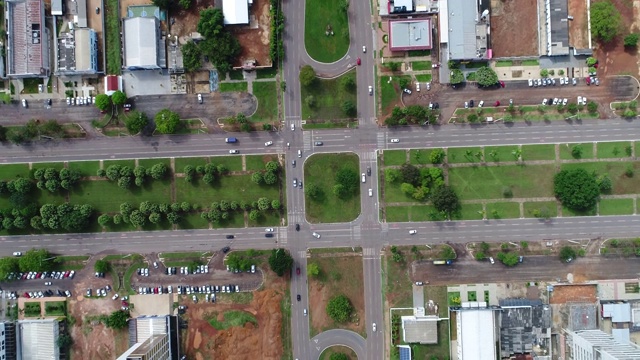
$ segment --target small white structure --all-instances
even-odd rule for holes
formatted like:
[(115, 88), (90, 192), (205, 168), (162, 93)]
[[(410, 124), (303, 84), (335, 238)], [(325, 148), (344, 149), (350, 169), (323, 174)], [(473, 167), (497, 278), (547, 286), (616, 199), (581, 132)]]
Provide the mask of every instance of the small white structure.
[(224, 24), (228, 25), (249, 24), (249, 4), (252, 2), (249, 0), (223, 0), (223, 6)]

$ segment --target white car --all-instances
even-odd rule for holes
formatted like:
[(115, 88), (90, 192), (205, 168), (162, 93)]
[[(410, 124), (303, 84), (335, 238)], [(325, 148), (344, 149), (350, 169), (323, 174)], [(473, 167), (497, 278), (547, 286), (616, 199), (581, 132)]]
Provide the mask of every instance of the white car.
[(491, 264), (495, 264), (495, 262), (493, 258), (494, 257), (489, 257), (489, 260)]
[(575, 86), (577, 85), (577, 80), (576, 78), (572, 78), (572, 85)]
[(112, 300), (114, 300), (118, 299), (119, 295), (117, 293), (113, 295)]
[(266, 147), (273, 145), (273, 141), (267, 141), (269, 142), (265, 142), (265, 146), (268, 146)]
[(587, 105), (587, 98), (583, 96), (582, 99), (582, 103), (583, 105)]
[(391, 139), (391, 143), (399, 143), (399, 139), (395, 138), (393, 139)]
[(405, 88), (404, 90), (403, 88), (403, 92), (404, 92), (410, 95), (412, 93), (411, 90)]
[(465, 102), (464, 104), (464, 108), (467, 109), (469, 106), (468, 102)]
[(370, 189), (369, 188), (368, 193), (371, 198), (373, 194), (372, 192), (372, 189)]
[(274, 232), (274, 229), (272, 228), (267, 228), (266, 227), (265, 232)]
[(582, 104), (582, 96), (578, 96), (577, 99), (577, 104), (580, 105)]
[(46, 286), (50, 286), (53, 284), (50, 282), (45, 282), (44, 285)]
[(293, 122), (291, 125), (291, 130), (294, 131), (295, 131), (295, 125)]
[(366, 46), (363, 45), (362, 49), (364, 54), (365, 52), (366, 54)]
[(565, 85), (565, 81), (564, 78), (560, 78), (560, 85)]
[(372, 86), (368, 86), (369, 95), (372, 95), (373, 93), (373, 88)]
[(232, 154), (238, 154), (239, 152), (239, 150), (229, 150), (229, 153)]
[(558, 98), (554, 98), (552, 103), (553, 105), (557, 105), (559, 101), (559, 100)]
[(198, 102), (198, 103), (202, 104), (203, 103), (203, 99), (201, 94), (199, 93), (197, 94)]
[(568, 101), (567, 97), (566, 99), (565, 97), (562, 102), (562, 105), (565, 106), (567, 105)]
[(426, 86), (427, 91), (429, 91), (431, 89), (431, 85), (429, 81), (428, 83), (427, 81)]
[(478, 105), (479, 108), (482, 108), (484, 104), (484, 102), (485, 101), (481, 100)]
[(376, 323), (373, 323), (372, 328), (373, 328), (373, 332), (376, 332)]
[(416, 91), (419, 92), (420, 92), (420, 83), (418, 83), (420, 82), (416, 83)]
[(417, 230), (413, 229), (409, 231), (410, 236), (411, 235), (413, 235), (417, 234)]
[(529, 87), (533, 87), (534, 84), (533, 79), (528, 79), (528, 83)]
[(312, 233), (312, 234), (314, 237), (318, 239), (321, 238), (321, 235), (315, 232)]
[(19, 257), (23, 255), (22, 254), (21, 252), (13, 252), (13, 256)]
[(547, 105), (548, 100), (545, 98), (544, 98), (541, 104), (542, 105)]
[(362, 183), (365, 183), (366, 181), (366, 174), (364, 173), (361, 174)]

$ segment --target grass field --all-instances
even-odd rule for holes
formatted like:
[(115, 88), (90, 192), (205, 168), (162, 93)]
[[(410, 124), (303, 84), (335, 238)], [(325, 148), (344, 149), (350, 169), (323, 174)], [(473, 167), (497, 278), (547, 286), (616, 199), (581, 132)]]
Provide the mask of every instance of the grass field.
[(182, 173), (184, 169), (185, 166), (190, 165), (194, 167), (207, 165), (206, 164), (209, 162), (209, 158), (205, 157), (201, 158), (176, 158), (175, 161), (175, 169), (177, 173)]
[(620, 158), (626, 158), (630, 157), (631, 150), (633, 145), (631, 142), (598, 142), (597, 145), (597, 159)]
[(242, 171), (242, 156), (219, 156), (217, 157), (209, 157), (211, 163), (217, 165), (222, 165), (226, 166), (229, 171)]
[(141, 188), (134, 186), (127, 190), (119, 188), (117, 183), (109, 181), (85, 181), (80, 183), (71, 193), (70, 200), (72, 203), (85, 204), (90, 204), (99, 212), (118, 212), (120, 204), (125, 202), (129, 202), (133, 204), (138, 204), (143, 201), (151, 201), (157, 203), (163, 203), (170, 202), (170, 181), (156, 181), (148, 180), (147, 184)]
[[(346, 90), (341, 84), (343, 77), (353, 77), (355, 80), (356, 72), (350, 71), (345, 74), (337, 78), (328, 80), (321, 79), (317, 79), (313, 86), (301, 86), (302, 111), (302, 119), (341, 119), (350, 118), (342, 111), (342, 104), (346, 101), (351, 101), (357, 108), (357, 99), (355, 90), (351, 91)], [(309, 96), (313, 96), (316, 104), (310, 108), (306, 100)], [(357, 89), (360, 91), (366, 91), (366, 89)]]
[(400, 79), (404, 78), (411, 82), (411, 76), (393, 76), (391, 82), (388, 81), (389, 77), (379, 77), (380, 84), (381, 98), (381, 106), (384, 113), (390, 105), (398, 100), (400, 96), (400, 88), (399, 83)]
[(539, 197), (552, 196), (554, 169), (554, 165), (540, 165), (520, 166), (514, 165), (512, 166), (472, 167), (453, 168), (449, 169), (449, 184), (457, 193), (461, 200), (480, 199), (498, 199), (503, 198), (503, 190), (510, 187), (514, 197)]
[(100, 168), (100, 161), (81, 161), (77, 162), (68, 162), (68, 168), (74, 170), (78, 171), (80, 173), (84, 176), (95, 176)]
[(257, 79), (260, 79), (273, 78), (277, 75), (278, 71), (277, 67), (274, 66), (270, 68), (258, 69), (257, 68), (256, 73)]
[(4, 164), (0, 166), (0, 173), (2, 173), (2, 178), (7, 180), (11, 180), (17, 178), (23, 177), (24, 178), (28, 178), (30, 173), (28, 164)]
[[(562, 165), (561, 169), (569, 169), (580, 168), (585, 169), (588, 173), (594, 172), (599, 175), (608, 174), (613, 183), (613, 187), (611, 194), (615, 195), (628, 194), (640, 194), (640, 182), (637, 178), (640, 174), (640, 162), (634, 161), (630, 161), (628, 162), (607, 162), (566, 164)], [(634, 174), (632, 177), (628, 177), (625, 173), (628, 166), (632, 167)]]
[(447, 148), (447, 163), (464, 163), (481, 162), (482, 156), (478, 158), (477, 154), (482, 154), (482, 148), (478, 147), (467, 147), (463, 148)]
[(246, 170), (249, 171), (257, 171), (265, 169), (265, 164), (270, 161), (278, 161), (277, 156), (275, 155), (270, 155), (266, 154), (264, 155), (249, 155), (245, 156)]
[(507, 161), (511, 162), (517, 160), (516, 156), (517, 154), (518, 146), (489, 146), (484, 148), (484, 154), (486, 161), (491, 162), (501, 162)]
[(482, 213), (481, 215), (482, 208), (482, 204), (462, 204), (461, 206), (460, 213), (456, 216), (453, 217), (458, 220), (482, 220)]
[(524, 212), (524, 218), (535, 218), (534, 211), (539, 211), (542, 209), (546, 209), (548, 212), (550, 217), (557, 217), (558, 214), (557, 209), (557, 203), (554, 201), (547, 202), (526, 202), (523, 204)]
[(251, 323), (257, 326), (258, 324), (257, 319), (251, 314), (247, 312), (238, 310), (230, 310), (223, 313), (223, 321), (217, 320), (217, 313), (213, 313), (208, 319), (209, 324), (217, 330), (225, 330), (231, 327), (243, 327), (247, 323)]
[(219, 83), (219, 88), (220, 92), (246, 92), (248, 88), (248, 83), (244, 81), (240, 82), (223, 82)]
[(416, 76), (415, 74), (416, 81), (421, 82), (431, 82), (432, 80), (432, 74), (417, 74)]
[(519, 203), (513, 202), (499, 202), (495, 203), (488, 203), (486, 206), (487, 218), (495, 219), (508, 218), (519, 218), (520, 216)]
[(386, 166), (401, 165), (406, 163), (406, 151), (404, 150), (386, 150), (383, 152), (384, 160), (384, 166)]
[(411, 149), (410, 152), (410, 158), (409, 160), (411, 164), (416, 165), (426, 165), (431, 164), (430, 160), (430, 156), (432, 152), (437, 149)]
[(279, 199), (279, 190), (278, 185), (257, 185), (251, 181), (251, 175), (236, 175), (232, 176), (224, 176), (220, 178), (213, 185), (209, 185), (200, 180), (192, 183), (188, 183), (184, 181), (178, 181), (175, 183), (176, 191), (176, 201), (180, 202), (185, 201), (206, 207), (214, 201), (226, 200), (231, 201), (246, 201), (250, 203), (261, 197), (265, 197), (271, 200)]
[(46, 316), (66, 316), (66, 302), (62, 301), (56, 301), (54, 302), (45, 302), (45, 312)]
[(386, 220), (389, 222), (400, 222), (431, 221), (429, 214), (436, 209), (431, 205), (414, 205), (412, 206), (389, 206), (385, 208), (386, 212)]
[[(347, 53), (350, 43), (347, 13), (341, 9), (342, 0), (305, 0), (305, 26), (304, 30), (306, 51), (312, 59), (320, 62), (331, 63), (340, 59)], [(327, 36), (325, 33), (329, 25), (334, 34)]]
[(119, 0), (107, 0), (105, 5), (106, 9), (104, 10), (106, 21), (105, 31), (106, 35), (106, 45), (108, 50), (106, 54), (107, 61), (107, 73), (110, 74), (117, 75), (121, 73), (121, 45)]
[(253, 82), (253, 95), (258, 99), (258, 107), (255, 113), (251, 117), (251, 121), (275, 121), (278, 117), (278, 109), (277, 98), (279, 93), (277, 90), (277, 85), (275, 81), (268, 82)]
[(634, 214), (634, 210), (633, 199), (601, 199), (599, 203), (599, 215), (630, 215)]
[(540, 145), (523, 145), (521, 154), (524, 161), (541, 160), (555, 160), (555, 144), (542, 144)]
[[(564, 160), (583, 159), (590, 159), (594, 158), (593, 145), (592, 143), (585, 143), (581, 144), (559, 144), (560, 155), (560, 159)], [(577, 158), (572, 155), (572, 148), (577, 147), (582, 149), (581, 155)]]
[(345, 222), (354, 220), (360, 212), (360, 183), (358, 183), (356, 194), (345, 200), (339, 198), (333, 194), (332, 189), (335, 184), (335, 176), (337, 171), (343, 168), (350, 168), (360, 175), (359, 166), (359, 159), (357, 155), (353, 153), (342, 153), (340, 154), (317, 154), (308, 158), (304, 165), (304, 181), (308, 189), (311, 184), (317, 185), (320, 189), (321, 195), (319, 195), (317, 200), (310, 198), (305, 191), (306, 213), (307, 220), (313, 223), (322, 223)]
[[(390, 253), (387, 252), (383, 262), (383, 292), (385, 295), (386, 299), (389, 303), (389, 307), (412, 307), (412, 280), (409, 278), (406, 263), (398, 263), (394, 261)], [(411, 256), (408, 253), (404, 256)]]
[(431, 70), (432, 63), (430, 62), (432, 61), (418, 61), (410, 63), (413, 70), (414, 71)]
[(39, 302), (26, 302), (24, 305), (24, 316), (27, 317), (39, 317), (41, 313), (41, 306)]

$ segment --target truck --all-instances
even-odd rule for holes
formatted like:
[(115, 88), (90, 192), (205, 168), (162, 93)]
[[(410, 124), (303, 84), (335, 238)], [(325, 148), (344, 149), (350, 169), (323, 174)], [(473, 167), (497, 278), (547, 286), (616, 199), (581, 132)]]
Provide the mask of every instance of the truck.
[(452, 260), (434, 260), (433, 263), (435, 265), (450, 265), (452, 264)]
[(236, 143), (238, 141), (237, 138), (233, 137), (228, 137), (230, 138), (225, 138), (226, 143)]

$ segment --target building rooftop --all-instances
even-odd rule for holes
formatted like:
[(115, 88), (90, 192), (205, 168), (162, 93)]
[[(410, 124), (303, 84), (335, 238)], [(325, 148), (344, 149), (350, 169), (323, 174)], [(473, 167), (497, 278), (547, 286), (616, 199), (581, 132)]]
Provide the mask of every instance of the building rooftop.
[(545, 5), (545, 12), (547, 27), (547, 56), (562, 55), (569, 55), (569, 37), (568, 14), (568, 0), (548, 0)]
[(432, 49), (431, 21), (428, 17), (423, 19), (420, 19), (389, 21), (389, 43), (392, 51), (417, 50)]
[(599, 330), (585, 330), (570, 333), (574, 342), (579, 341), (583, 343), (586, 342), (602, 354), (607, 356), (601, 356), (602, 359), (630, 360), (640, 359), (640, 347), (634, 344), (629, 343), (625, 344), (617, 341), (610, 335)]
[(486, 308), (486, 303), (480, 302), (472, 302), (468, 303), (462, 303), (462, 308), (457, 312), (458, 352), (458, 356), (459, 360), (494, 360), (497, 356), (495, 346), (485, 346), (485, 344), (495, 344), (497, 340), (496, 337), (495, 316), (496, 312), (491, 308)]
[(124, 67), (129, 68), (142, 67), (140, 68), (158, 66), (158, 44), (157, 33), (159, 24), (157, 17), (136, 17), (134, 18), (125, 18), (123, 22), (124, 42), (124, 56), (125, 60)]
[(631, 305), (628, 303), (607, 303), (602, 305), (602, 316), (605, 318), (611, 318), (612, 323), (625, 322), (631, 322)]
[(54, 319), (46, 320), (20, 320), (16, 328), (18, 343), (18, 359), (41, 360), (59, 359), (59, 348), (56, 343), (59, 333), (59, 327), (58, 322)]
[(438, 340), (438, 336), (437, 325), (438, 317), (436, 316), (417, 317), (413, 316), (401, 316), (402, 321), (403, 337), (404, 342), (408, 343), (437, 344)]
[(569, 324), (570, 329), (574, 331), (585, 330), (592, 330), (598, 328), (596, 323), (598, 314), (597, 313), (597, 309), (595, 304), (575, 304), (570, 306), (569, 313)]
[(473, 3), (467, 0), (447, 0), (447, 17), (448, 33), (446, 37), (448, 40), (449, 58), (453, 60), (468, 60), (485, 58), (487, 55), (487, 33), (488, 23), (480, 17), (478, 0)]
[(249, 24), (249, 11), (248, 0), (222, 0), (223, 5), (224, 25), (245, 24)]
[(501, 354), (503, 358), (507, 358), (514, 354), (533, 353), (533, 344), (544, 347), (548, 347), (547, 341), (549, 340), (546, 335), (551, 325), (551, 308), (547, 305), (543, 305), (540, 300), (517, 299), (504, 299), (499, 301), (502, 308), (500, 332), (501, 344)]
[(47, 40), (46, 29), (44, 25), (44, 13), (43, 2), (40, 0), (7, 0), (6, 3), (8, 15), (7, 33), (9, 33), (9, 44), (7, 50), (7, 55), (9, 59), (9, 64), (8, 75), (47, 75), (48, 71), (47, 47)]

